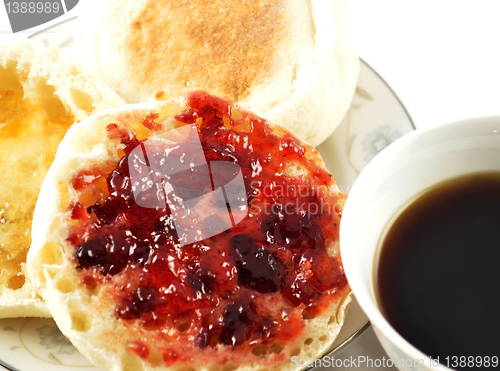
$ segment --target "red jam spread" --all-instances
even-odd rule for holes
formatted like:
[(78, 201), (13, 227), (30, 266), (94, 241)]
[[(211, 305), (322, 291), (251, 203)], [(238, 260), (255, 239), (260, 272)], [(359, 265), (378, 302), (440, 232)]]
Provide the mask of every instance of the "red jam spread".
[[(327, 254), (327, 245), (338, 240), (340, 212), (336, 205), (339, 195), (329, 195), (325, 190), (335, 182), (329, 173), (308, 159), (307, 150), (295, 137), (281, 130), (276, 136), (266, 122), (248, 111), (239, 110), (231, 101), (201, 92), (193, 92), (187, 96), (188, 109), (174, 118), (180, 123), (197, 125), (202, 146), (207, 161), (235, 161), (241, 168), (247, 193), (248, 214), (239, 224), (224, 232), (199, 242), (179, 246), (168, 208), (144, 208), (137, 205), (132, 192), (128, 164), (130, 151), (141, 143), (133, 133), (114, 124), (108, 125), (108, 136), (114, 139), (119, 138), (125, 146), (124, 155), (114, 169), (96, 169), (78, 174), (71, 185), (80, 193), (99, 193), (98, 201), (88, 206), (81, 200), (71, 205), (71, 217), (79, 221), (67, 238), (75, 247), (75, 264), (81, 272), (82, 282), (91, 290), (98, 284), (113, 283), (116, 317), (126, 324), (137, 321), (147, 330), (158, 331), (167, 339), (177, 341), (161, 345), (163, 361), (167, 364), (193, 360), (200, 351), (213, 349), (221, 345), (230, 347), (235, 351), (243, 349), (251, 350), (260, 344), (283, 343), (299, 336), (303, 330), (305, 318), (312, 318), (323, 312), (332, 300), (344, 295), (348, 289), (341, 262)], [(149, 347), (140, 341), (132, 341), (127, 348), (145, 360), (149, 355)], [(305, 179), (289, 176), (285, 168), (292, 163), (308, 170), (311, 174)], [(158, 115), (148, 115), (142, 124), (152, 131), (162, 128), (154, 122)], [(196, 178), (190, 186), (196, 189)], [(103, 190), (104, 179), (107, 189)]]

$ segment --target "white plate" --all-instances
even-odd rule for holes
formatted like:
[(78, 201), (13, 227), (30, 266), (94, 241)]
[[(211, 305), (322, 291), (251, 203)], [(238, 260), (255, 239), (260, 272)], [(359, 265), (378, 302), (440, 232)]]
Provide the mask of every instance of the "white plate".
[[(395, 94), (376, 72), (362, 60), (358, 86), (351, 107), (339, 128), (322, 144), (318, 147), (329, 169), (334, 175), (341, 190), (347, 194), (360, 172), (377, 153), (399, 137), (413, 130), (414, 126), (407, 112)], [(61, 333), (52, 319), (0, 319), (0, 364), (9, 370), (28, 371), (68, 371), (76, 368), (97, 370), (83, 357)], [(333, 355), (348, 345), (369, 326), (368, 319), (354, 299), (344, 325), (337, 339), (327, 353)], [(72, 29), (75, 19), (71, 19), (49, 28), (31, 37), (45, 45), (60, 45), (64, 57), (71, 55), (72, 41)]]

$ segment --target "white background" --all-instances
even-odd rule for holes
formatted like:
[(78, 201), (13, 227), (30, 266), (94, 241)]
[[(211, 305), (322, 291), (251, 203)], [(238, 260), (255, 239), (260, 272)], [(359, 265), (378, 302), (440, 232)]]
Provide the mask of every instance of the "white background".
[[(351, 13), (355, 25), (357, 50), (360, 56), (382, 76), (401, 99), (418, 128), (425, 128), (448, 122), (476, 116), (500, 115), (500, 0), (418, 0), (350, 0)], [(344, 356), (365, 355), (375, 359), (384, 355), (372, 333), (368, 332), (343, 353)], [(4, 6), (0, 3), (0, 43), (12, 38)], [(24, 37), (31, 34), (32, 30), (16, 37)]]
[(417, 127), (428, 127), (469, 117), (500, 114), (500, 1), (496, 0), (432, 0), (350, 0), (351, 13), (355, 24), (357, 48), (360, 56), (382, 76), (394, 90), (408, 110)]

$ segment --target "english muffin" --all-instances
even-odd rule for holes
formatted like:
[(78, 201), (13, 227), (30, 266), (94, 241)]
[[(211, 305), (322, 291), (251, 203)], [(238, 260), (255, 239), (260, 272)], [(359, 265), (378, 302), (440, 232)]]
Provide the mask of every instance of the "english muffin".
[(161, 100), (125, 106), (101, 112), (73, 126), (60, 144), (55, 160), (46, 177), (35, 210), (32, 245), (28, 255), (28, 271), (38, 291), (44, 298), (60, 329), (85, 356), (103, 370), (292, 370), (290, 357), (317, 358), (330, 346), (341, 328), (351, 296), (339, 255), (338, 232), (345, 196), (341, 194), (317, 151), (277, 124), (227, 99), (196, 91), (171, 100)]
[(76, 121), (81, 121), (97, 111), (107, 108), (115, 107), (124, 103), (110, 88), (95, 75), (85, 71), (70, 62), (61, 62), (58, 49), (43, 49), (30, 42), (22, 42), (15, 45), (0, 46), (0, 169), (2, 176), (0, 183), (0, 317), (39, 316), (50, 316), (49, 312), (33, 288), (25, 270), (26, 255), (31, 242), (31, 227), (33, 212), (41, 184), (50, 165), (54, 159), (57, 146), (64, 136), (68, 128)]
[(244, 103), (258, 112), (262, 112), (279, 122), (309, 144), (316, 146), (329, 136), (344, 117), (354, 93), (359, 67), (359, 61), (353, 46), (353, 32), (346, 0), (268, 0), (264, 1), (226, 0), (207, 1), (201, 0), (87, 0), (80, 5), (80, 13), (75, 33), (75, 52), (78, 59), (104, 79), (127, 102), (134, 103), (151, 99), (160, 87), (170, 97), (193, 90), (200, 89)]

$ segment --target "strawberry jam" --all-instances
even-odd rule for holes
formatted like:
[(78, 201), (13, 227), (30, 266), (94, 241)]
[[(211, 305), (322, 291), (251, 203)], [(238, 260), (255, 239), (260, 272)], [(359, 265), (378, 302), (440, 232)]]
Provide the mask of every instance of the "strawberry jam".
[[(206, 161), (227, 161), (239, 164), (247, 193), (248, 212), (246, 217), (230, 229), (201, 241), (185, 245), (180, 245), (169, 207), (145, 208), (138, 205), (133, 195), (128, 163), (133, 149), (144, 142), (137, 139), (134, 132), (112, 124), (108, 126), (109, 139), (122, 141), (124, 155), (116, 166), (106, 174), (107, 192), (96, 202), (83, 208), (81, 202), (72, 203), (71, 212), (78, 225), (72, 229), (68, 240), (75, 246), (75, 263), (82, 276), (82, 283), (96, 281), (87, 277), (100, 277), (101, 284), (108, 285), (115, 304), (115, 316), (126, 325), (134, 323), (162, 335), (166, 343), (157, 345), (166, 364), (194, 360), (199, 351), (214, 351), (230, 346), (234, 352), (252, 349), (257, 345), (287, 342), (299, 336), (303, 331), (305, 320), (320, 315), (331, 302), (344, 295), (348, 289), (341, 262), (326, 249), (338, 241), (339, 195), (328, 193), (328, 187), (334, 184), (332, 176), (314, 161), (316, 151), (280, 128), (270, 126), (255, 114), (240, 109), (231, 101), (201, 92), (187, 94), (188, 109), (176, 116), (177, 124), (196, 124)], [(174, 178), (174, 186), (180, 188), (187, 194), (194, 194), (204, 187), (200, 176)], [(101, 177), (100, 169), (92, 175), (87, 170), (75, 177), (74, 184), (84, 189), (95, 187)], [(129, 349), (143, 358), (149, 354), (148, 346), (138, 340), (129, 344)], [(161, 133), (161, 125), (154, 122), (160, 116), (153, 114), (146, 117), (143, 125), (154, 133)], [(146, 193), (140, 197), (154, 197)]]

